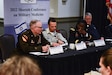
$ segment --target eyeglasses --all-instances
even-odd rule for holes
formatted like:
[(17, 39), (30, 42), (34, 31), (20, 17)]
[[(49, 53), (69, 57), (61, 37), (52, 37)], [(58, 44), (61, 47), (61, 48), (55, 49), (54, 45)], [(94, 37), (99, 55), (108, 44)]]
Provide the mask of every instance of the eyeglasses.
[(33, 26), (31, 27), (32, 29), (37, 28), (42, 29), (42, 27), (37, 26)]
[(39, 27), (37, 28), (41, 28), (43, 27)]
[(42, 27), (36, 26), (34, 26), (34, 28), (38, 28), (42, 29)]

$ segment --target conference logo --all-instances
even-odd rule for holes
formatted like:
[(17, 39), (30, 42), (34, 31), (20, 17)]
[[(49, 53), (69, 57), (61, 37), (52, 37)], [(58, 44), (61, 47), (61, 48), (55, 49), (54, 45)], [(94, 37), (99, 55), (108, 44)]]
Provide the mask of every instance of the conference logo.
[(27, 4), (34, 3), (38, 2), (35, 0), (20, 0), (20, 3), (26, 3)]

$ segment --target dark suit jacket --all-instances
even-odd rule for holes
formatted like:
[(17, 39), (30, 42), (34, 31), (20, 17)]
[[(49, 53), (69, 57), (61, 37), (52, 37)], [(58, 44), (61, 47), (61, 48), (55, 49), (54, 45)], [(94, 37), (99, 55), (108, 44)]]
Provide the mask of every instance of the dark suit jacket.
[(93, 40), (100, 39), (100, 36), (96, 28), (92, 23), (91, 26), (90, 24), (88, 28), (87, 26), (88, 32), (91, 36), (92, 34)]
[(26, 53), (29, 52), (36, 52), (40, 51), (41, 53), (42, 50), (42, 46), (47, 45), (45, 44), (50, 44), (44, 37), (41, 33), (39, 36), (34, 36), (30, 29), (26, 31), (19, 35), (18, 40), (17, 46), (18, 50), (21, 50)]

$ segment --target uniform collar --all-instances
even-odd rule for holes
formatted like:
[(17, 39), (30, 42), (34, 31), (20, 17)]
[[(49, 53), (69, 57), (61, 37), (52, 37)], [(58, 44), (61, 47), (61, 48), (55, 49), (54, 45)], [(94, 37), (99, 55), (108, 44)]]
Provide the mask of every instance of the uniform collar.
[(52, 33), (56, 33), (56, 31), (52, 32), (51, 33), (48, 27), (46, 30), (47, 34)]
[(29, 32), (31, 35), (31, 37), (35, 37), (40, 35), (41, 34), (37, 35), (34, 35), (32, 31), (31, 30), (30, 28)]

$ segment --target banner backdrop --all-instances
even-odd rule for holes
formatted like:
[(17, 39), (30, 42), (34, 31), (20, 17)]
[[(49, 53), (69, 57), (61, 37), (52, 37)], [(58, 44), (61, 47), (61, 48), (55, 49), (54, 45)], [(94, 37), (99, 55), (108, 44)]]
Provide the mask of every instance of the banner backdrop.
[(15, 38), (17, 42), (17, 35), (18, 33), (23, 31), (24, 29), (29, 28), (28, 25), (29, 27), (29, 22), (32, 20), (36, 20), (34, 19), (40, 20), (43, 24), (43, 28), (46, 28), (47, 27), (47, 23), (49, 16), (49, 9), (50, 1), (48, 0), (4, 0), (4, 22), (5, 34), (12, 34), (16, 37)]

